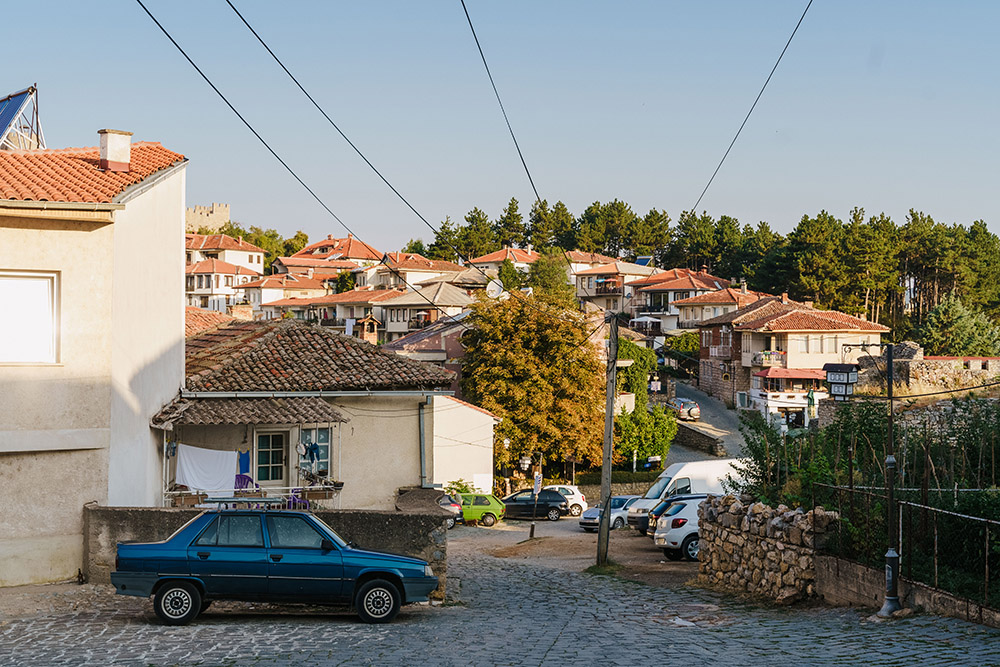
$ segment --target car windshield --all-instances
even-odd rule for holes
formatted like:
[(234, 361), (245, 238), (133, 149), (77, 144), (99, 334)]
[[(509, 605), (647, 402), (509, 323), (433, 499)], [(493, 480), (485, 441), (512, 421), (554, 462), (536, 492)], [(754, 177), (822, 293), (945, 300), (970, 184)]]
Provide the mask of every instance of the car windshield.
[(625, 504), (626, 500), (625, 498), (620, 498), (612, 497), (611, 500), (611, 505), (610, 505), (612, 509), (619, 509)]
[(664, 476), (657, 479), (656, 481), (644, 495), (643, 498), (648, 499), (652, 499), (659, 498), (662, 494), (664, 490), (671, 481), (671, 477)]
[(328, 534), (334, 543), (341, 547), (347, 546), (347, 542), (342, 539), (336, 532), (317, 516), (311, 514), (311, 517)]
[(629, 508), (637, 501), (641, 499), (639, 496), (632, 498), (628, 499), (624, 506), (622, 506), (626, 509)]

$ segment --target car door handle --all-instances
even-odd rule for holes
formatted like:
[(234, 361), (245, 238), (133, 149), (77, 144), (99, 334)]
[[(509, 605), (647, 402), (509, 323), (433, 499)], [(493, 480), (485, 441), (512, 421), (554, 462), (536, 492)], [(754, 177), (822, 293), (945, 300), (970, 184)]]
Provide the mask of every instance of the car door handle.
[(278, 562), (284, 557), (280, 554), (271, 554), (270, 557), (273, 562)]
[(210, 552), (197, 552), (198, 557), (203, 560), (207, 559), (210, 555)]

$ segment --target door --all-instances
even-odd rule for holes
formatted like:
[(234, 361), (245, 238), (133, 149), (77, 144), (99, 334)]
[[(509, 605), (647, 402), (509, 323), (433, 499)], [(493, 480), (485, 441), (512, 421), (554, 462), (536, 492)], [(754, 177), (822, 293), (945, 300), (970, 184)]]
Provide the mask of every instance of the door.
[(513, 502), (507, 505), (507, 515), (515, 517), (530, 517), (532, 508), (532, 494), (531, 490), (526, 490), (518, 493), (512, 498)]
[(288, 486), (287, 482), (288, 476), (287, 433), (282, 432), (278, 433), (257, 433), (256, 469), (257, 473), (256, 481), (262, 486), (268, 486), (277, 487)]
[(267, 562), (260, 516), (255, 513), (242, 514), (220, 514), (188, 547), (188, 562), (192, 575), (200, 577), (205, 584), (208, 597), (262, 597), (267, 591)]
[(335, 547), (327, 550), (322, 549), (322, 542), (329, 539), (303, 516), (274, 514), (266, 516), (269, 543), (268, 552), (268, 597), (273, 598), (285, 598), (295, 600), (335, 601), (341, 597), (343, 586), (343, 564), (341, 551)]

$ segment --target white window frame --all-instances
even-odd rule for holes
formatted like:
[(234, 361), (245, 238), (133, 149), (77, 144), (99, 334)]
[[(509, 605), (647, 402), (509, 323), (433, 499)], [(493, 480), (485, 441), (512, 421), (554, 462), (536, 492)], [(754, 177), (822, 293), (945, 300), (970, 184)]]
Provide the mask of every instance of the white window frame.
[[(16, 359), (7, 357), (6, 345), (0, 345), (0, 365), (60, 365), (61, 332), (60, 305), (60, 272), (54, 271), (0, 270), (0, 280), (30, 280), (35, 281), (44, 280), (48, 282), (48, 293), (49, 301), (47, 310), (51, 313), (51, 330), (50, 353), (36, 359)], [(18, 320), (14, 320), (9, 326), (16, 326)]]

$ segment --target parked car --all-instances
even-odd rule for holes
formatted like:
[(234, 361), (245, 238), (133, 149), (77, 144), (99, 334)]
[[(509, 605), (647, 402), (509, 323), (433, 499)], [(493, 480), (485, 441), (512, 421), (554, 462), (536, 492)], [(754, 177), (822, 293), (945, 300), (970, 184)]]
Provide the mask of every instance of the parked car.
[(632, 504), (629, 509), (628, 520), (629, 525), (638, 528), (641, 534), (645, 534), (645, 528), (639, 528), (639, 523), (645, 521), (648, 511), (657, 505), (663, 499), (678, 495), (710, 493), (724, 493), (723, 482), (728, 476), (738, 480), (741, 474), (733, 466), (738, 459), (716, 459), (672, 464), (663, 471), (641, 499)]
[(697, 560), (699, 548), (698, 531), (698, 507), (708, 496), (704, 494), (677, 496), (671, 499), (671, 504), (658, 519), (653, 538), (656, 546), (661, 547), (665, 556), (671, 560), (685, 559), (691, 561)]
[(579, 516), (589, 508), (585, 497), (580, 491), (578, 487), (573, 485), (557, 484), (559, 485), (550, 485), (543, 487), (545, 489), (554, 490), (564, 495), (569, 503), (569, 512), (571, 516)]
[(655, 529), (659, 516), (672, 504), (672, 499), (668, 500), (664, 500), (659, 503), (653, 508), (646, 513), (646, 520), (644, 525), (640, 521), (639, 528), (641, 534), (645, 535), (648, 533), (650, 538), (652, 538), (652, 533)]
[(425, 560), (358, 549), (345, 541), (319, 518), (304, 510), (210, 510), (201, 513), (164, 541), (147, 543), (118, 543), (115, 569), (110, 576), (118, 594), (153, 598), (154, 613), (167, 625), (182, 625), (192, 621), (214, 600), (235, 600), (352, 605), (365, 623), (385, 623), (393, 619), (403, 604), (426, 601), (439, 582)]
[(451, 512), (453, 516), (447, 518), (446, 523), (448, 530), (452, 529), (457, 523), (464, 523), (463, 514), (463, 510), (459, 499), (445, 493), (438, 501), (441, 507)]
[(691, 399), (676, 397), (667, 402), (667, 406), (677, 414), (677, 418), (681, 420), (687, 420), (696, 421), (700, 419), (700, 407), (697, 402)]
[(492, 494), (472, 493), (458, 494), (462, 504), (463, 518), (465, 522), (474, 521), (484, 526), (489, 527), (505, 517), (506, 507), (502, 501)]
[(542, 489), (536, 498), (532, 489), (526, 489), (514, 493), (504, 498), (503, 502), (506, 507), (506, 518), (537, 518), (544, 517), (551, 521), (556, 521), (569, 513), (569, 504), (566, 498), (557, 491), (549, 489)]
[[(626, 525), (627, 517), (627, 507), (630, 501), (638, 499), (641, 496), (629, 495), (612, 496), (610, 503), (611, 507), (610, 528), (617, 529)], [(580, 517), (579, 524), (584, 531), (593, 532), (599, 528), (603, 507), (599, 504), (584, 511)]]

